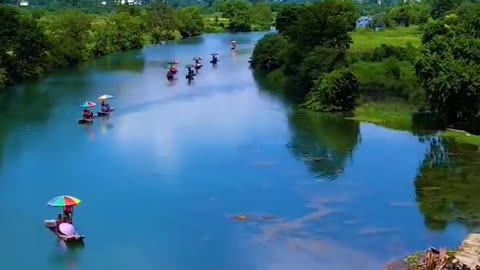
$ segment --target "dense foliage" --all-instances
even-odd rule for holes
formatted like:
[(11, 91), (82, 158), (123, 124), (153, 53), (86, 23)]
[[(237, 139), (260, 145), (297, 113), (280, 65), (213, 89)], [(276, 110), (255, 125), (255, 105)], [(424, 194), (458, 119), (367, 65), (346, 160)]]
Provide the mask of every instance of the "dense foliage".
[(255, 69), (268, 72), (281, 67), (293, 87), (291, 87), (292, 94), (303, 99), (313, 89), (315, 80), (320, 84), (324, 75), (338, 68), (343, 68), (347, 66), (347, 56), (346, 52), (352, 41), (348, 33), (355, 28), (355, 23), (358, 16), (356, 5), (351, 2), (326, 1), (313, 3), (307, 7), (302, 5), (298, 6), (287, 5), (279, 13), (276, 20), (276, 24), (279, 29), (279, 34), (265, 36), (257, 45), (252, 56), (252, 63)]
[(430, 109), (434, 113), (440, 117), (448, 124), (455, 124), (473, 120), (478, 114), (480, 107), (480, 20), (480, 5), (469, 5), (442, 19), (434, 22), (425, 29), (423, 49), (421, 58), (416, 65), (416, 72), (426, 92)]
[(350, 111), (354, 109), (356, 101), (359, 95), (359, 85), (358, 80), (352, 72), (348, 70), (334, 70), (316, 81), (315, 82), (313, 90), (309, 93), (309, 97), (303, 105), (310, 109), (327, 112), (344, 111)]

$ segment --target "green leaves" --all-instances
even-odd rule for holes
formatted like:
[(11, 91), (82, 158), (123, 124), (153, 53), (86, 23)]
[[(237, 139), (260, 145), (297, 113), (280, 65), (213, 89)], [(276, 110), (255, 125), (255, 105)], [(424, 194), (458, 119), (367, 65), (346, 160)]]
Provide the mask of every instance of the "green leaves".
[(415, 66), (417, 75), (426, 93), (431, 111), (441, 117), (446, 124), (457, 124), (461, 122), (470, 121), (475, 118), (480, 108), (480, 41), (478, 37), (480, 15), (478, 8), (469, 10), (461, 9), (457, 15), (450, 15), (445, 18), (427, 26), (423, 38), (423, 47), (422, 56)]
[(205, 23), (200, 11), (197, 7), (186, 7), (176, 11), (176, 16), (178, 25), (178, 29), (184, 38), (191, 36), (195, 36), (200, 35), (203, 31), (205, 27)]
[(244, 1), (228, 1), (223, 4), (221, 8), (222, 16), (226, 18), (230, 21), (228, 29), (233, 32), (250, 32), (252, 28), (252, 21), (251, 6), (250, 2)]
[(162, 41), (172, 39), (173, 33), (177, 28), (178, 23), (173, 9), (165, 3), (161, 2), (157, 2), (149, 6), (147, 13), (146, 22), (152, 34), (153, 39), (156, 44)]
[(284, 57), (285, 49), (287, 42), (285, 38), (281, 35), (277, 34), (266, 34), (263, 38), (259, 40), (253, 51), (252, 56), (252, 66), (256, 69), (264, 71), (271, 71), (280, 68), (284, 63)]
[(354, 29), (357, 18), (357, 11), (356, 6), (351, 2), (327, 1), (325, 2), (317, 2), (304, 9), (297, 20), (293, 19), (294, 23), (285, 29), (284, 34), (289, 37), (291, 41), (295, 43), (299, 46), (307, 50), (316, 46), (320, 46), (332, 48), (345, 49), (350, 47), (351, 39), (348, 32)]
[(335, 70), (319, 78), (315, 83), (314, 89), (307, 97), (307, 101), (301, 106), (314, 110), (329, 112), (338, 112), (351, 111), (354, 109), (356, 100), (359, 95), (359, 83), (357, 78), (350, 70)]

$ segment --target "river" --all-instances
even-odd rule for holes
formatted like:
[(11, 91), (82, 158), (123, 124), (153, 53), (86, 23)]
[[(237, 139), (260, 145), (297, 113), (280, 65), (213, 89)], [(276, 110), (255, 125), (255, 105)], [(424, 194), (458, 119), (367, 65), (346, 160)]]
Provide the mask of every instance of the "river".
[[(0, 265), (2, 269), (69, 270), (92, 269), (245, 270), (379, 269), (387, 261), (433, 245), (456, 247), (479, 219), (479, 154), (475, 148), (441, 143), (431, 146), (432, 138), (405, 131), (395, 131), (371, 124), (354, 122), (295, 109), (271, 93), (268, 85), (254, 77), (248, 67), (248, 60), (254, 44), (263, 34), (212, 34), (183, 41), (110, 56), (53, 74), (39, 81), (17, 86), (16, 90), (1, 98), (0, 161)], [(77, 231), (86, 235), (85, 248), (66, 251), (43, 225), (43, 220), (55, 218), (58, 210), (45, 206), (48, 199), (60, 194), (70, 194), (83, 200), (74, 213)], [(76, 124), (80, 115), (79, 104), (105, 93), (116, 96), (111, 103), (117, 110), (108, 121), (97, 120), (91, 128)], [(183, 66), (198, 55), (203, 56), (205, 65), (192, 85), (186, 85)], [(172, 86), (166, 82), (164, 64), (172, 58), (180, 60), (179, 80)], [(215, 70), (209, 64), (210, 52), (220, 52), (220, 63)], [(228, 48), (230, 39), (238, 40), (238, 52), (233, 56)], [(230, 218), (240, 213), (251, 216), (253, 220), (242, 222)]]

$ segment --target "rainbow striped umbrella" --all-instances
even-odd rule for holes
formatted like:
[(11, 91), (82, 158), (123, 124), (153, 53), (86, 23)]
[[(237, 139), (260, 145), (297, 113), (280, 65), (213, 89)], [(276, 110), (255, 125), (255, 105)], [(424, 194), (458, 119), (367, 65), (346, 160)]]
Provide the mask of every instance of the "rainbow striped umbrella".
[(111, 99), (115, 98), (111, 95), (105, 94), (97, 98), (100, 100), (104, 100)]
[(55, 207), (75, 206), (76, 205), (80, 204), (81, 200), (72, 196), (62, 195), (60, 196), (58, 196), (50, 200), (47, 204), (47, 205)]
[(81, 105), (80, 104), (80, 108), (92, 108), (96, 106), (96, 104), (92, 102), (88, 101), (86, 102)]

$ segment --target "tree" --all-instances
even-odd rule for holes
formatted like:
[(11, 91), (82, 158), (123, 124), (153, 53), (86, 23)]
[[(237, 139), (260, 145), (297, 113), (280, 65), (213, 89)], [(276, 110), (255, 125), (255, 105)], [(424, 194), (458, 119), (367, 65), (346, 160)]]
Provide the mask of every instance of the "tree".
[(302, 105), (310, 109), (327, 112), (336, 112), (351, 111), (355, 108), (356, 100), (359, 95), (359, 83), (357, 78), (350, 70), (335, 70), (323, 76), (316, 80), (314, 88), (312, 92), (310, 92), (306, 102)]
[(2, 6), (0, 9), (0, 36), (0, 85), (4, 87), (9, 84), (11, 84), (40, 76), (48, 68), (47, 57), (50, 45), (43, 31), (32, 17), (28, 16), (23, 16), (18, 10), (11, 7)]
[(253, 51), (252, 56), (252, 65), (255, 69), (265, 71), (271, 71), (280, 68), (284, 63), (284, 54), (287, 43), (286, 39), (282, 35), (278, 34), (266, 34), (263, 38), (259, 40)]
[(463, 1), (461, 0), (432, 0), (431, 5), (431, 14), (432, 18), (437, 19), (444, 17), (448, 12), (453, 10), (460, 6)]
[(317, 46), (312, 51), (308, 52), (303, 60), (296, 69), (296, 73), (292, 79), (296, 89), (296, 95), (304, 97), (312, 90), (315, 90), (314, 85), (316, 80), (321, 80), (322, 76), (336, 69), (348, 67), (345, 50), (341, 50)]
[(178, 29), (184, 38), (191, 36), (196, 36), (202, 34), (205, 27), (205, 23), (200, 11), (197, 7), (185, 7), (187, 8), (182, 8), (176, 11), (176, 16), (178, 23)]
[(173, 9), (164, 2), (156, 2), (150, 6), (147, 10), (147, 23), (152, 35), (154, 42), (158, 43), (164, 40), (172, 39), (173, 33), (177, 28), (178, 23), (175, 17), (175, 13)]
[(257, 30), (262, 31), (269, 30), (271, 26), (273, 21), (273, 17), (271, 7), (269, 3), (267, 2), (259, 2), (254, 5), (251, 11), (252, 15), (252, 19), (253, 23), (257, 26)]
[(300, 17), (305, 8), (303, 5), (296, 5), (298, 4), (293, 5), (289, 4), (290, 5), (285, 5), (278, 13), (276, 17), (275, 24), (276, 30), (280, 33), (284, 33), (287, 28), (295, 24)]
[(94, 29), (95, 35), (95, 43), (93, 51), (96, 56), (100, 56), (110, 54), (115, 52), (124, 51), (141, 48), (143, 45), (143, 33), (144, 25), (140, 17), (131, 17), (128, 13), (122, 12), (109, 16), (104, 25), (99, 25)]
[(427, 27), (423, 37), (423, 49), (422, 56), (415, 66), (417, 75), (425, 91), (430, 106), (430, 110), (447, 124), (455, 124), (472, 120), (477, 114), (480, 108), (480, 61), (480, 41), (479, 36), (480, 26), (478, 22), (479, 10), (480, 9), (463, 10), (456, 15), (449, 16)]
[(251, 6), (250, 2), (244, 1), (230, 1), (224, 3), (221, 8), (222, 16), (229, 19), (230, 23), (229, 24), (228, 29), (233, 32), (250, 32), (252, 27)]
[(90, 59), (91, 55), (87, 45), (89, 42), (92, 18), (79, 10), (69, 10), (63, 13), (45, 18), (44, 25), (51, 41), (54, 45), (54, 49), (56, 56), (57, 65), (65, 64), (75, 64)]
[(389, 15), (390, 19), (395, 22), (396, 25), (401, 25), (407, 27), (411, 24), (414, 19), (414, 10), (412, 5), (408, 4), (404, 4), (394, 8), (390, 10)]
[(291, 27), (288, 27), (284, 33), (294, 43), (305, 50), (309, 50), (317, 46), (342, 49), (346, 49), (350, 47), (351, 39), (349, 32), (355, 29), (357, 17), (357, 10), (355, 4), (347, 1), (338, 2), (329, 0), (325, 2), (317, 2), (311, 5), (302, 11), (300, 17), (301, 19), (296, 21)]

